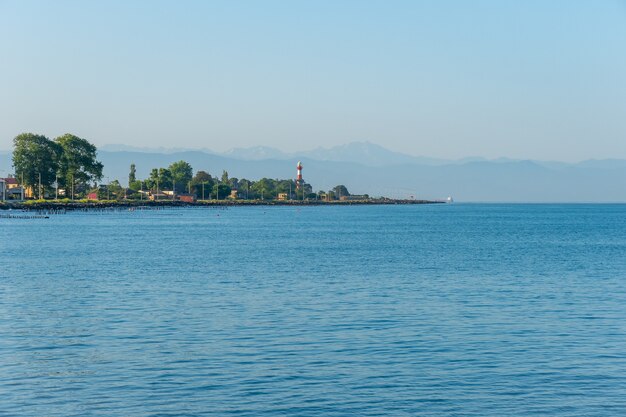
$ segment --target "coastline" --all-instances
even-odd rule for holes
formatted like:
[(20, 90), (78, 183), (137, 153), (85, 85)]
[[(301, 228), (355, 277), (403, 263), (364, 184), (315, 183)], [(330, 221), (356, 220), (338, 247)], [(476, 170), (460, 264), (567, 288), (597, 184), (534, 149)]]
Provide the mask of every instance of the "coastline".
[(293, 200), (289, 201), (267, 200), (204, 200), (193, 202), (174, 201), (170, 200), (152, 201), (131, 200), (127, 201), (92, 201), (88, 202), (80, 201), (67, 202), (63, 201), (37, 201), (33, 200), (21, 202), (0, 202), (0, 210), (47, 211), (93, 210), (115, 208), (135, 208), (146, 207), (150, 208), (165, 207), (209, 207), (222, 206), (226, 207), (245, 206), (342, 206), (365, 205), (396, 205), (419, 204), (445, 204), (444, 200), (412, 200), (383, 198), (379, 199), (337, 201)]

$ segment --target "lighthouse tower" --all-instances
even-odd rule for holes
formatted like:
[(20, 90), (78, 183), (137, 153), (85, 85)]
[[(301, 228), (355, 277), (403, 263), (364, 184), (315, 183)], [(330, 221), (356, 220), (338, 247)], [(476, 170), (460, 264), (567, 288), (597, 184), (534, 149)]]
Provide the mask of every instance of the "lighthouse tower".
[(300, 161), (298, 161), (297, 166), (297, 174), (296, 185), (296, 189), (300, 189), (301, 188), (303, 183), (302, 174), (302, 165)]

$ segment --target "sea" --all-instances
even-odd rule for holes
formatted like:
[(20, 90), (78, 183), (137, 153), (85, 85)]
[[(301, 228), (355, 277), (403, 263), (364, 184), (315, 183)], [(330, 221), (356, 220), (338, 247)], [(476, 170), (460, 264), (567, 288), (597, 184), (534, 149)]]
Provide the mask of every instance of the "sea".
[(626, 204), (452, 204), (426, 205), (191, 208), (73, 212), (28, 219), (0, 218), (0, 416), (596, 416), (626, 416)]

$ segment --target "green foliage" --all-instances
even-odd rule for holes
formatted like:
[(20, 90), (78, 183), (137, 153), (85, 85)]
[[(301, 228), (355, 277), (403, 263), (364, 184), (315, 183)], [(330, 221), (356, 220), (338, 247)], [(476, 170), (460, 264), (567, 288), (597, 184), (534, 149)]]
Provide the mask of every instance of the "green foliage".
[(339, 198), (343, 196), (348, 196), (351, 194), (347, 191), (349, 190), (343, 185), (338, 185), (333, 188), (334, 193), (337, 195), (338, 199)]
[(251, 193), (250, 188), (253, 183), (253, 182), (246, 179), (242, 179), (238, 181), (238, 186), (237, 186), (239, 197), (242, 198), (248, 199), (249, 198), (253, 198), (253, 190)]
[(147, 187), (143, 181), (139, 180), (132, 181), (134, 182), (129, 183), (129, 188), (134, 191), (145, 190), (149, 189), (149, 187)]
[(150, 177), (146, 180), (146, 184), (148, 187), (148, 189), (155, 190), (171, 190), (172, 184), (172, 178), (170, 170), (165, 168), (156, 168), (151, 170)]
[(251, 191), (254, 195), (254, 197), (266, 200), (272, 199), (276, 196), (275, 181), (267, 178), (263, 178), (258, 181), (253, 183), (251, 187)]
[(231, 191), (231, 187), (229, 185), (225, 184), (214, 185), (212, 192), (213, 196), (218, 199), (222, 200), (230, 196)]
[(130, 184), (134, 183), (136, 180), (136, 168), (134, 163), (133, 162), (130, 166), (130, 167), (128, 182), (130, 188)]
[(118, 199), (121, 199), (125, 197), (125, 189), (123, 188), (118, 180), (113, 181), (107, 185), (107, 196), (113, 196)]
[(30, 133), (22, 133), (14, 138), (13, 165), (18, 178), (24, 185), (33, 187), (37, 192), (38, 197), (42, 198), (41, 190), (38, 190), (38, 185), (41, 180), (42, 189), (50, 188), (54, 182), (59, 165), (59, 161), (62, 153), (62, 149), (58, 144), (44, 136)]
[(83, 185), (93, 181), (97, 181), (102, 178), (103, 164), (97, 160), (97, 148), (92, 144), (86, 140), (71, 134), (66, 134), (55, 139), (55, 142), (59, 145), (62, 150), (58, 162), (59, 186), (63, 188), (71, 188), (72, 183)]
[(182, 160), (171, 164), (168, 169), (170, 174), (170, 178), (173, 184), (175, 184), (177, 192), (182, 192), (187, 191), (188, 184), (192, 179), (193, 174), (193, 170), (190, 164)]
[(310, 198), (309, 196), (314, 193), (311, 185), (303, 182), (300, 189), (295, 191), (295, 198), (299, 200)]
[(199, 170), (201, 171), (197, 171), (195, 176), (194, 176), (192, 180), (194, 184), (200, 184), (204, 182), (204, 183), (212, 181), (212, 178), (210, 174), (205, 171)]

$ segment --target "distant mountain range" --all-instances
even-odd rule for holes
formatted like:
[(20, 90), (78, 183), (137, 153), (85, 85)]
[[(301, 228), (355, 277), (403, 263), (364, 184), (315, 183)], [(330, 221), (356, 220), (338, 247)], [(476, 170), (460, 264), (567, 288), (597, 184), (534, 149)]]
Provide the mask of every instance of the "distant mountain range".
[[(224, 153), (218, 153), (208, 150), (135, 148), (122, 145), (109, 145), (100, 148), (99, 157), (104, 164), (106, 177), (126, 183), (130, 164), (136, 163), (138, 177), (145, 177), (153, 167), (164, 167), (175, 161), (184, 160), (190, 163), (195, 170), (205, 170), (214, 175), (226, 170), (233, 177), (255, 179), (263, 177), (278, 178), (295, 177), (295, 165), (298, 160), (302, 160), (304, 179), (313, 185), (314, 190), (326, 190), (338, 184), (345, 184), (352, 193), (390, 196), (388, 197), (441, 199), (451, 196), (457, 201), (514, 202), (626, 202), (626, 159), (589, 160), (576, 163), (545, 161), (518, 160), (503, 158), (492, 160), (478, 157), (450, 160), (412, 156), (392, 151), (370, 142), (355, 142), (327, 149), (322, 148), (296, 153), (288, 153), (269, 147), (236, 148)], [(0, 152), (0, 176), (11, 171), (10, 152)]]

